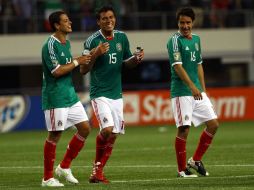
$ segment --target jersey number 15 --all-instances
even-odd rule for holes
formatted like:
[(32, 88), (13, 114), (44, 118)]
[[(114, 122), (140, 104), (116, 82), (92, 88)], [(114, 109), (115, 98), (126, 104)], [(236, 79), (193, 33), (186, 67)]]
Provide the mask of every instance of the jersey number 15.
[(109, 54), (109, 64), (115, 64), (117, 61), (116, 53), (111, 53), (113, 54)]
[(189, 53), (191, 53), (191, 61), (196, 61), (195, 51)]

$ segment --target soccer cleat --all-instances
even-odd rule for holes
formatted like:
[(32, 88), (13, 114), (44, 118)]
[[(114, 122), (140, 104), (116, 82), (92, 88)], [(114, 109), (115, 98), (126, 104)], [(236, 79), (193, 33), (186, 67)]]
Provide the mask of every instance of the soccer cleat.
[(67, 181), (74, 184), (78, 184), (79, 183), (78, 181), (73, 175), (70, 168), (66, 169), (61, 168), (60, 163), (55, 170), (55, 172), (59, 177), (63, 176), (66, 180)]
[(192, 157), (188, 160), (188, 166), (192, 168), (198, 172), (200, 174), (204, 176), (209, 176), (209, 174), (204, 167), (203, 163), (201, 162), (203, 161), (194, 161)]
[(108, 184), (109, 182), (104, 175), (103, 171), (103, 167), (102, 167), (100, 162), (95, 163), (93, 164), (93, 168), (92, 173), (89, 179), (89, 182), (92, 183), (101, 183)]
[(190, 178), (199, 177), (197, 175), (192, 173), (187, 167), (184, 171), (182, 171), (178, 172), (178, 173), (177, 177)]
[(45, 181), (44, 180), (43, 178), (41, 185), (43, 187), (62, 187), (65, 185), (61, 183), (56, 179), (54, 178), (51, 178), (49, 179)]

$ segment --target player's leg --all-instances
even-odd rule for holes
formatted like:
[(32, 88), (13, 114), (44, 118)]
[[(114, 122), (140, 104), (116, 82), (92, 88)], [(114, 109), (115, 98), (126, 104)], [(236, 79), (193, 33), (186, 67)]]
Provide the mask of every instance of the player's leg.
[[(103, 97), (101, 98), (97, 98), (92, 101), (93, 108), (99, 124), (100, 126), (100, 131), (96, 138), (96, 158), (95, 156), (93, 171), (90, 177), (89, 181), (92, 183), (96, 183), (101, 182), (106, 183), (110, 182), (104, 177), (103, 169), (106, 164), (112, 153), (113, 147), (118, 133), (123, 133), (124, 128), (123, 125), (123, 115), (121, 110), (120, 114), (118, 113), (118, 109), (122, 109), (123, 106), (122, 99), (118, 100), (111, 100)], [(120, 128), (119, 123), (121, 123), (121, 131), (118, 129)]]
[(101, 182), (104, 183), (109, 183), (109, 182), (105, 176), (103, 171), (105, 164), (106, 166), (107, 161), (111, 155), (113, 147), (114, 142), (112, 142), (112, 140), (113, 138), (115, 142), (116, 136), (115, 134), (112, 134), (112, 128), (114, 128), (110, 126), (105, 128), (100, 131), (96, 138), (96, 154), (95, 159), (93, 165), (93, 170), (89, 180), (90, 183), (97, 183)]
[(90, 184), (91, 183), (100, 183), (98, 182), (108, 183), (108, 181), (105, 177), (103, 171), (102, 158), (104, 157), (106, 148), (107, 146), (108, 140), (113, 132), (114, 124), (113, 118), (111, 112), (111, 107), (110, 103), (108, 99), (104, 97), (100, 97), (100, 98), (93, 99), (91, 102), (96, 117), (99, 124), (100, 130), (96, 138), (96, 153), (93, 165), (93, 168), (92, 173), (89, 179)]
[(206, 128), (202, 133), (200, 137), (199, 143), (197, 148), (193, 156), (193, 160), (199, 161), (197, 160), (202, 160), (202, 158), (205, 153), (209, 147), (211, 143), (219, 125), (218, 126), (218, 121), (215, 119), (211, 120), (206, 122), (207, 127)]
[[(106, 148), (107, 140), (112, 131), (112, 128), (114, 127), (108, 127), (106, 128), (101, 130), (96, 137), (96, 153), (94, 163), (101, 162), (101, 159), (103, 155), (105, 148)], [(109, 130), (110, 131), (108, 137), (104, 135), (108, 133), (104, 133), (105, 130)]]
[(78, 183), (78, 180), (73, 176), (70, 168), (72, 160), (75, 159), (83, 147), (85, 143), (85, 141), (90, 132), (90, 126), (88, 122), (88, 118), (84, 109), (81, 103), (79, 102), (69, 108), (67, 122), (66, 127), (72, 126), (75, 125), (77, 129), (77, 133), (73, 136), (68, 145), (66, 152), (62, 161), (58, 166), (56, 169), (56, 174), (59, 176), (63, 176), (68, 182), (76, 184)]
[(189, 132), (190, 126), (179, 126), (177, 129), (177, 133), (175, 141), (175, 146), (176, 156), (178, 168), (178, 177), (196, 177), (196, 175), (192, 174), (187, 167), (186, 158), (186, 145), (187, 137)]
[(199, 143), (193, 156), (193, 157), (188, 160), (188, 164), (193, 168), (199, 173), (204, 176), (208, 176), (209, 174), (206, 170), (201, 160), (203, 156), (206, 152), (210, 145), (217, 130), (219, 126), (217, 119), (217, 115), (215, 114), (214, 110), (210, 101), (205, 94), (201, 94), (203, 95), (203, 99), (202, 101), (198, 103), (198, 109), (194, 111), (193, 117), (194, 123), (197, 126), (201, 124), (201, 123), (205, 123), (207, 127), (206, 128), (201, 134), (200, 138)]
[(60, 120), (58, 119), (65, 117), (60, 113), (59, 109), (54, 109), (50, 110), (47, 110), (44, 112), (45, 114), (46, 125), (48, 130), (48, 136), (45, 142), (44, 147), (44, 175), (41, 186), (64, 186), (64, 185), (54, 178), (53, 173), (54, 163), (56, 155), (56, 146), (61, 136), (61, 134), (64, 129), (65, 128), (61, 126), (59, 127), (55, 122)]
[(47, 179), (53, 178), (53, 174), (54, 162), (56, 155), (56, 147), (57, 143), (59, 140), (61, 135), (61, 131), (50, 131), (49, 130), (47, 139), (45, 140), (44, 147), (44, 181), (49, 180)]
[[(113, 119), (114, 123), (114, 127), (112, 128), (113, 127), (108, 128), (111, 130), (107, 131), (101, 131), (101, 134), (108, 137), (107, 139), (107, 143), (102, 157), (101, 159), (101, 163), (103, 167), (105, 166), (108, 160), (112, 153), (113, 148), (116, 141), (117, 135), (118, 134), (124, 134), (125, 132), (124, 128), (123, 111), (123, 101), (122, 99), (118, 99), (116, 100), (109, 100), (110, 102), (111, 108), (111, 112)], [(104, 133), (106, 132), (107, 134)], [(111, 136), (108, 136), (109, 135)]]
[(104, 150), (103, 155), (100, 161), (103, 168), (105, 166), (112, 153), (113, 148), (117, 137), (117, 134), (111, 133), (110, 137), (107, 140), (107, 142)]
[(186, 160), (186, 143), (191, 124), (191, 118), (192, 108), (191, 101), (189, 101), (190, 97), (177, 97), (172, 99), (172, 107), (174, 115), (175, 122), (177, 127), (177, 132), (175, 140), (175, 146), (176, 156), (178, 168), (178, 176), (181, 177), (197, 177), (188, 170)]

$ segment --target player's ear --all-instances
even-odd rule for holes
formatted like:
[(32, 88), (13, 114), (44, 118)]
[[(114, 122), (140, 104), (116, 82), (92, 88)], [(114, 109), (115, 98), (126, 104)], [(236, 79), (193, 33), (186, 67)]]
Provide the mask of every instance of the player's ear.
[(60, 25), (58, 23), (54, 23), (54, 28), (55, 26), (56, 31), (59, 30)]
[(100, 26), (100, 22), (98, 18), (97, 21), (97, 25)]

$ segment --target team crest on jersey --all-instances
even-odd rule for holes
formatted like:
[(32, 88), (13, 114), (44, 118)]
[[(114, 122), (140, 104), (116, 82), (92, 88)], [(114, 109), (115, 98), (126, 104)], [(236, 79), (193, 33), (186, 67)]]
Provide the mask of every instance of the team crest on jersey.
[(58, 60), (52, 60), (52, 63), (55, 68), (58, 64)]
[(174, 59), (175, 61), (179, 61), (180, 59), (180, 53), (178, 52), (174, 53), (173, 52)]
[(62, 126), (63, 124), (61, 120), (59, 120), (57, 124), (58, 126)]
[(199, 51), (199, 47), (198, 43), (195, 43), (195, 47), (197, 51)]
[(122, 51), (122, 47), (121, 43), (117, 43), (116, 46), (117, 51), (120, 51), (118, 52)]
[(104, 123), (107, 123), (108, 121), (108, 119), (104, 117), (103, 120)]

